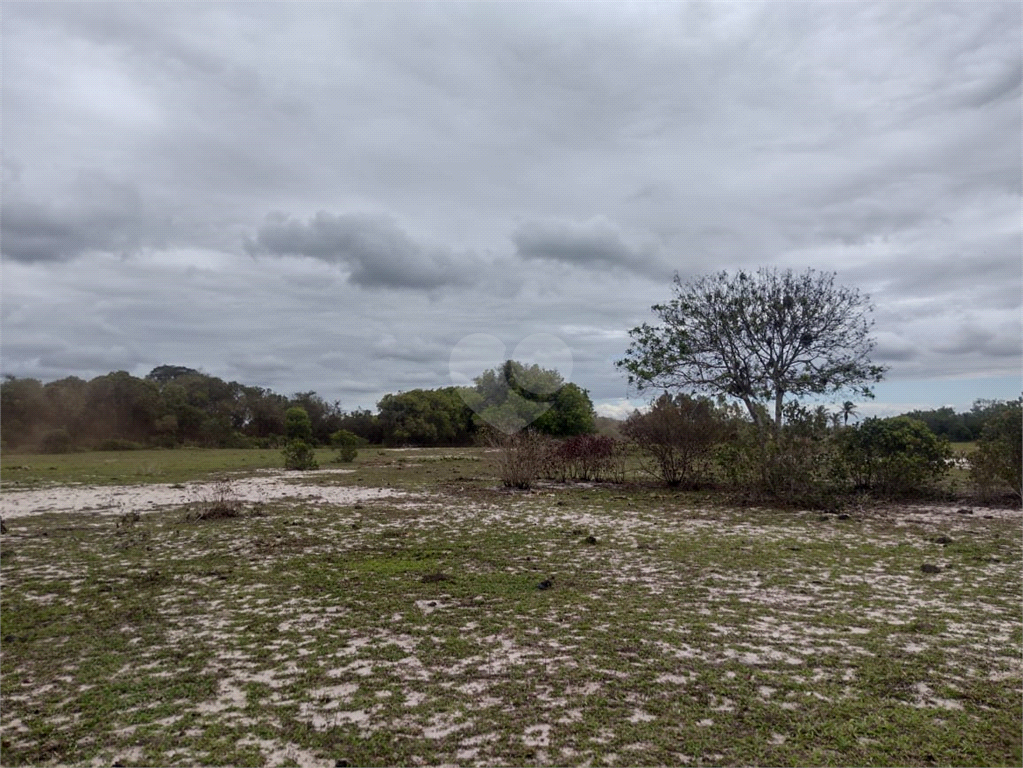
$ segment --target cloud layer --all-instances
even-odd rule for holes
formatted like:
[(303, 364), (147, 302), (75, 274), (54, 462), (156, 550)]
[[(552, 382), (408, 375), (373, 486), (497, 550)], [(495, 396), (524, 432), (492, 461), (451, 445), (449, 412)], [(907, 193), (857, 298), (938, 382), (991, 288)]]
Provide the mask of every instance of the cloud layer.
[(630, 395), (612, 363), (628, 346), (627, 329), (651, 318), (649, 307), (670, 297), (670, 276), (765, 265), (836, 270), (840, 281), (869, 291), (876, 305), (877, 356), (894, 382), (918, 382), (921, 399), (942, 401), (941, 382), (970, 377), (1006, 381), (1006, 398), (1019, 388), (1021, 348), (1021, 11), (1019, 3), (411, 4), (47, 4), (10, 2), (3, 13), (2, 365), (5, 373), (53, 378), (179, 364), (287, 391), (314, 389), (349, 406), (372, 406), (385, 391), (449, 384), (448, 357), (461, 338), (473, 333), (492, 333), (511, 349), (530, 333), (557, 334), (574, 352), (574, 379), (612, 409)]

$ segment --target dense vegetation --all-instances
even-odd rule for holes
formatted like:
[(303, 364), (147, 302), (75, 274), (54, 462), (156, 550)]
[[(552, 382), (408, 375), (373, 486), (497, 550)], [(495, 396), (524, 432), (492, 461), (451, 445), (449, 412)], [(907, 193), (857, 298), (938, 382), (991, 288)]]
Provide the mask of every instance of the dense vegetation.
[(979, 440), (986, 425), (991, 419), (999, 417), (1011, 404), (999, 400), (977, 399), (969, 411), (958, 413), (949, 407), (927, 410), (917, 410), (906, 413), (905, 415), (924, 423), (934, 434), (954, 442), (965, 442)]
[[(537, 366), (527, 367), (508, 361), (500, 370), (483, 372), (471, 388), (418, 389), (384, 396), (376, 413), (367, 410), (343, 411), (338, 402), (328, 402), (311, 390), (286, 397), (268, 389), (229, 382), (182, 366), (160, 366), (141, 379), (121, 370), (86, 381), (73, 376), (44, 384), (36, 379), (7, 376), (0, 385), (0, 439), (5, 449), (59, 453), (87, 449), (129, 449), (139, 447), (278, 447), (296, 438), (320, 447), (335, 444), (338, 431), (348, 432), (369, 443), (396, 446), (462, 446), (474, 444), (481, 425), (498, 412), (513, 412), (523, 402), (539, 411), (533, 427), (543, 433), (558, 437), (592, 432), (596, 421), (588, 392)], [(300, 408), (308, 418), (308, 434), (289, 436), (288, 412)], [(524, 399), (539, 382), (549, 388), (536, 395), (543, 403)]]

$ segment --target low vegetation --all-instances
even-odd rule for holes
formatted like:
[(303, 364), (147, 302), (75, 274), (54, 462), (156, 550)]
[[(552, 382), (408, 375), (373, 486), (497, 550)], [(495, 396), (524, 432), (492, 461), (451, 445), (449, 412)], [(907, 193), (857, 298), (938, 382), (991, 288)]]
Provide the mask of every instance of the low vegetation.
[[(195, 451), (218, 468), (201, 487), (177, 474), (147, 487), (107, 486), (109, 501), (78, 512), (61, 511), (61, 493), (85, 495), (91, 486), (54, 486), (43, 469), (21, 470), (24, 485), (4, 487), (5, 510), (25, 499), (3, 535), (0, 680), (2, 764), (241, 765), (590, 764), (735, 765), (1020, 764), (1023, 701), (1020, 512), (1002, 508), (866, 503), (837, 512), (728, 506), (724, 496), (674, 489), (643, 479), (632, 454), (626, 483), (537, 480), (530, 491), (503, 490), (499, 449), (363, 450), (353, 463), (314, 473), (281, 473), (238, 463), (246, 451)], [(78, 454), (60, 473), (64, 481), (100, 473), (108, 458), (177, 457), (180, 451)], [(162, 495), (164, 506), (144, 504), (145, 493)], [(280, 467), (279, 451), (263, 456)]]

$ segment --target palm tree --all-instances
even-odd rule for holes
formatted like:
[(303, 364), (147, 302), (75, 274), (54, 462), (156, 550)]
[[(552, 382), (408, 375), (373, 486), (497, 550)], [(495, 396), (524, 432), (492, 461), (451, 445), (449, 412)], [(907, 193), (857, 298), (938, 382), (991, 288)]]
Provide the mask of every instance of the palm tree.
[(842, 405), (841, 413), (844, 418), (844, 423), (847, 427), (850, 415), (853, 415), (856, 411), (856, 405), (850, 401), (845, 401)]

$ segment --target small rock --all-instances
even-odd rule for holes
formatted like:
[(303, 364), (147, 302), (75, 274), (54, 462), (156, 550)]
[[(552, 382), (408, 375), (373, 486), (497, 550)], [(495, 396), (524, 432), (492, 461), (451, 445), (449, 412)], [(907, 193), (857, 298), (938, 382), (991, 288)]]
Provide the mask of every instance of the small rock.
[(974, 514), (973, 510), (968, 508), (961, 508), (955, 511), (958, 514), (966, 515), (970, 515)]
[(983, 517), (986, 519), (994, 519), (994, 515), (984, 515)]
[(946, 545), (952, 543), (953, 543), (953, 539), (947, 536), (943, 535), (937, 537), (933, 540), (934, 542), (942, 545)]
[(0, 518), (0, 534), (5, 534), (9, 531), (8, 530), (2, 518)]
[(850, 519), (850, 515), (845, 513), (842, 513), (837, 516), (838, 521), (839, 520), (846, 520)]
[(343, 759), (338, 759), (335, 763), (335, 768), (348, 768), (349, 763)]
[(598, 543), (596, 538), (594, 536), (590, 535), (586, 537), (585, 541), (586, 543), (591, 545), (595, 545)]
[(549, 579), (545, 579), (538, 584), (537, 587), (538, 590), (546, 590), (552, 588), (553, 584), (552, 580)]
[(920, 569), (923, 573), (934, 574), (938, 573), (942, 570), (940, 567), (932, 564), (925, 564), (920, 565)]
[(560, 500), (556, 502), (557, 507), (558, 506), (565, 506), (565, 502)]

